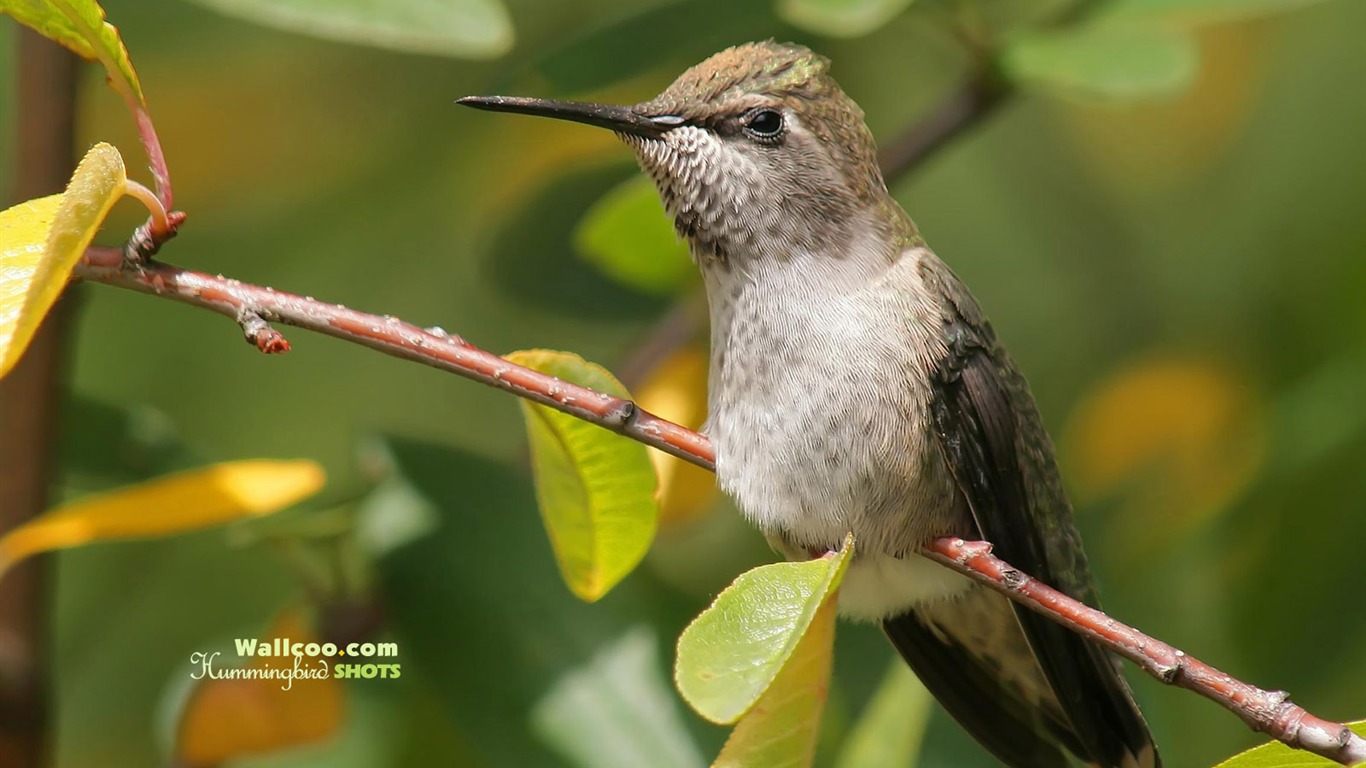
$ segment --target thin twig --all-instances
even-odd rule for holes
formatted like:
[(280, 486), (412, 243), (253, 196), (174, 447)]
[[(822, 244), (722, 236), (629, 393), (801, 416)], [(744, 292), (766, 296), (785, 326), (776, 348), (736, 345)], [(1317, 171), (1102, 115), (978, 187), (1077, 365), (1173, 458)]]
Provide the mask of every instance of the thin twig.
[[(460, 375), (550, 407), (664, 451), (702, 467), (715, 470), (710, 440), (701, 434), (648, 413), (631, 402), (575, 385), (497, 357), (439, 329), (424, 329), (390, 316), (378, 316), (219, 276), (211, 276), (156, 262), (96, 266), (107, 261), (93, 256), (75, 270), (78, 278), (165, 297), (236, 319), (246, 317), (308, 329)], [(1199, 693), (1233, 712), (1254, 728), (1292, 746), (1347, 764), (1366, 759), (1366, 742), (1340, 724), (1324, 721), (1287, 702), (1284, 693), (1268, 692), (1241, 682), (1048, 587), (991, 556), (989, 543), (946, 538), (935, 541), (925, 553), (953, 570), (965, 574), (1127, 658), (1158, 679)]]
[(990, 66), (984, 66), (949, 93), (923, 117), (884, 145), (879, 153), (879, 162), (885, 179), (890, 183), (918, 167), (938, 150), (984, 123), (1004, 102), (1011, 91), (1005, 82), (996, 76)]
[(266, 354), (276, 354), (290, 351), (290, 344), (280, 332), (269, 325), (270, 324), (254, 311), (243, 308), (235, 319), (242, 328), (246, 341), (256, 346), (259, 351)]
[(130, 102), (128, 106), (133, 113), (140, 137), (146, 151), (153, 175), (156, 193), (166, 210), (173, 210), (174, 198), (169, 169), (165, 160), (164, 151), (157, 135), (152, 119), (144, 106), (135, 102)]
[(1162, 682), (1192, 691), (1219, 703), (1242, 718), (1254, 731), (1263, 732), (1293, 748), (1305, 750), (1348, 766), (1366, 762), (1366, 741), (1342, 724), (1322, 720), (1290, 701), (1285, 691), (1268, 691), (1243, 682), (1163, 642), (1119, 622), (1100, 611), (1079, 602), (1016, 569), (991, 554), (991, 543), (947, 537), (933, 541), (927, 556), (970, 577), (1050, 619), (1089, 638), (1129, 660)]
[(637, 387), (674, 352), (695, 339), (703, 325), (706, 314), (705, 301), (699, 290), (689, 290), (674, 302), (668, 311), (657, 320), (643, 340), (636, 344), (631, 352), (612, 369), (619, 379), (629, 388)]

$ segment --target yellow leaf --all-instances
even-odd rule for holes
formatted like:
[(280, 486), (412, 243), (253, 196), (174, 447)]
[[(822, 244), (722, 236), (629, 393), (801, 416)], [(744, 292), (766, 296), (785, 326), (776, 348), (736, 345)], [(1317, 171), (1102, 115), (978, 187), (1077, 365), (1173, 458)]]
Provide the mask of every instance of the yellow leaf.
[(141, 86), (126, 49), (115, 27), (105, 21), (105, 14), (100, 5), (92, 0), (0, 0), (0, 12), (10, 15), (18, 21), (88, 60), (99, 60), (108, 72), (115, 89), (141, 104), (145, 104)]
[[(642, 408), (663, 418), (693, 429), (699, 429), (705, 420), (707, 411), (707, 372), (708, 362), (705, 349), (689, 345), (664, 360), (638, 388), (636, 401)], [(687, 521), (713, 508), (719, 497), (714, 475), (708, 471), (653, 448), (648, 451), (659, 478), (660, 508), (660, 523), (662, 527)]]
[[(656, 477), (643, 445), (547, 407), (521, 401), (531, 448), (537, 500), (562, 576), (574, 594), (589, 603), (602, 597), (637, 565), (651, 546), (657, 524)], [(623, 386), (604, 369), (570, 353), (545, 350), (511, 352), (507, 360), (615, 397), (630, 398)]]
[(1065, 431), (1065, 453), (1078, 498), (1084, 502), (1118, 494), (1126, 496), (1131, 508), (1125, 518), (1135, 530), (1123, 532), (1137, 545), (1156, 543), (1155, 537), (1177, 536), (1224, 508), (1245, 488), (1265, 460), (1267, 414), (1255, 392), (1233, 371), (1203, 360), (1156, 358), (1130, 365), (1101, 382), (1074, 412)]
[(92, 148), (81, 161), (64, 193), (21, 204), (0, 213), (0, 378), (8, 373), (21, 357), (43, 319), (67, 283), (70, 273), (85, 251), (112, 206), (123, 193), (126, 180), (122, 158), (112, 146), (101, 143)]
[[(260, 678), (214, 678), (205, 673), (187, 702), (177, 730), (176, 747), (177, 764), (200, 766), (218, 765), (249, 756), (266, 754), (332, 737), (340, 728), (345, 714), (345, 685), (335, 677), (289, 680), (287, 689), (280, 679)], [(305, 644), (319, 640), (302, 610), (296, 608), (283, 612), (261, 640), (267, 643), (277, 637)], [(254, 657), (248, 667), (257, 669), (288, 667), (294, 663), (294, 657)], [(235, 665), (219, 656), (211, 662), (214, 671), (224, 671)], [(309, 657), (300, 661), (301, 668), (310, 671), (323, 661)]]
[(275, 513), (317, 492), (326, 480), (322, 468), (311, 460), (283, 461), (257, 460), (224, 463), (196, 469), (81, 499), (48, 512), (0, 536), (0, 576), (20, 560), (33, 554), (102, 541), (157, 537), (204, 528), (243, 518)]
[(1273, 42), (1274, 23), (1262, 20), (1212, 25), (1194, 31), (1200, 50), (1200, 66), (1193, 85), (1170, 100), (1122, 106), (1084, 102), (1068, 103), (1064, 117), (1066, 126), (1076, 139), (1072, 144), (1084, 158), (1084, 167), (1105, 181), (1120, 187), (1161, 189), (1184, 184), (1219, 161), (1234, 144), (1252, 112), (1267, 69), (1265, 51)]

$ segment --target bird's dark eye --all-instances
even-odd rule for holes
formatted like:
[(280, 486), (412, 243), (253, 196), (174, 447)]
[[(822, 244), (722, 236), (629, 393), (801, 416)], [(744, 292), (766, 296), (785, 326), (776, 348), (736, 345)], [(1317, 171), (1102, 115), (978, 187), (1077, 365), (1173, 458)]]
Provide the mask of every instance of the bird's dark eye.
[(765, 108), (759, 108), (752, 111), (745, 116), (743, 121), (746, 131), (756, 138), (763, 140), (770, 140), (775, 139), (781, 135), (784, 129), (784, 119), (782, 114), (777, 110)]

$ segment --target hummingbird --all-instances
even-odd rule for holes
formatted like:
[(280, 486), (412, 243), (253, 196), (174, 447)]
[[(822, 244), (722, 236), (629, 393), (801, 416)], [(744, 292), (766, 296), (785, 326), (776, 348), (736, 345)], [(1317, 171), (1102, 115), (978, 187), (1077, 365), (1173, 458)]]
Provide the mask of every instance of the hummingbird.
[(470, 107), (568, 120), (611, 130), (633, 150), (701, 272), (711, 318), (707, 432), (713, 444), (719, 485), (779, 552), (794, 560), (837, 549), (850, 531), (858, 544), (840, 590), (839, 612), (852, 619), (878, 622), (895, 648), (951, 716), (996, 757), (1012, 768), (1064, 768), (1074, 758), (1098, 768), (1158, 768), (1160, 762), (1153, 739), (1113, 656), (1079, 636), (919, 554), (937, 536), (988, 540), (1002, 559), (1078, 600), (1098, 607), (1098, 597), (1053, 452), (1029, 387), (966, 286), (929, 248), (914, 223), (887, 190), (862, 110), (831, 78), (829, 60), (802, 46), (769, 41), (733, 46), (690, 68), (656, 98), (631, 106), (500, 96), (468, 96), (457, 102)]

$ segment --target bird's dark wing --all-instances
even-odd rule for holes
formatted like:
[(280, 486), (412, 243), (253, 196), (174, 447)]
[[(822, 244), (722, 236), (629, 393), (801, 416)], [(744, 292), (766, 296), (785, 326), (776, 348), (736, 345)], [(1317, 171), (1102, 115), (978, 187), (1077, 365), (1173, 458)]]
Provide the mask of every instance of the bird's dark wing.
[[(970, 621), (995, 622), (1012, 634), (1010, 639), (1027, 649), (1027, 644), (1007, 600), (984, 589), (975, 589), (964, 599), (949, 601), (913, 610), (882, 622), (886, 636), (931, 693), (954, 719), (989, 751), (1011, 768), (1066, 768), (1069, 764), (1059, 744), (1070, 742), (1071, 733), (1049, 690), (1036, 690), (1033, 698), (1020, 686), (1007, 682), (1002, 661), (980, 647), (978, 634), (961, 628), (965, 610), (977, 613)], [(1040, 673), (1034, 675), (1040, 689), (1047, 689)], [(967, 606), (969, 599), (978, 605)]]
[[(991, 542), (998, 556), (1030, 575), (1090, 605), (1097, 605), (1095, 590), (1054, 461), (1052, 447), (1025, 382), (999, 344), (975, 302), (947, 267), (927, 252), (918, 269), (924, 286), (943, 301), (947, 349), (934, 368), (931, 412), (940, 449), (984, 539)], [(951, 713), (999, 756), (1021, 766), (1052, 766), (1064, 763), (1031, 761), (1022, 756), (1040, 754), (1038, 741), (1050, 737), (1089, 762), (1101, 766), (1151, 768), (1160, 764), (1148, 730), (1111, 655), (1083, 638), (1024, 608), (1012, 605), (1027, 644), (1052, 700), (1026, 702), (1021, 696), (1022, 685), (998, 682), (994, 693), (980, 678), (994, 666), (972, 642), (939, 630), (934, 613), (952, 611), (951, 603), (891, 619), (886, 630), (910, 664), (932, 680), (926, 681)], [(988, 691), (951, 691), (955, 677), (962, 677), (969, 687)], [(1029, 737), (1017, 731), (1032, 721), (1035, 728)], [(1034, 716), (1011, 709), (1034, 708)]]

